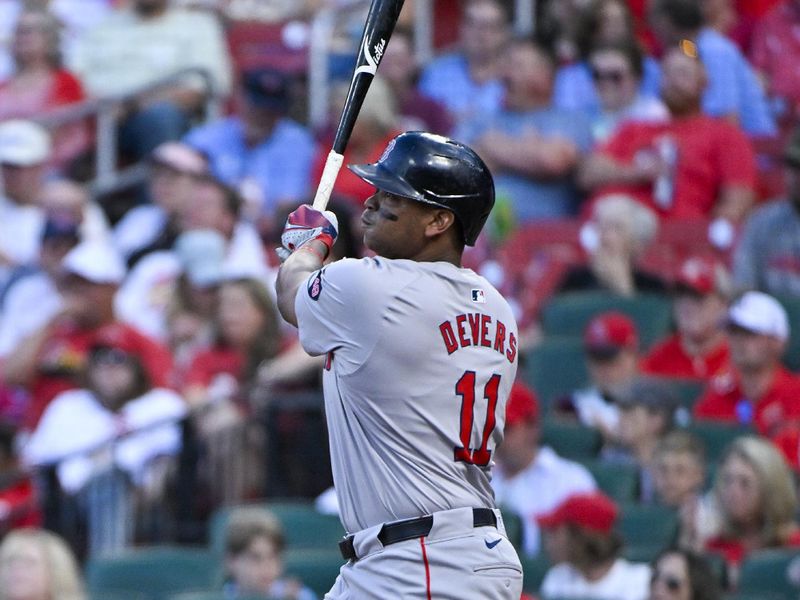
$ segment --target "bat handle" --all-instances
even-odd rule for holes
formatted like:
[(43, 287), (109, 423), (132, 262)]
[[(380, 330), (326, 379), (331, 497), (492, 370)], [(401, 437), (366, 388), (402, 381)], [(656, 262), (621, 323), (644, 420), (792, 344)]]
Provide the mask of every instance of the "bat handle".
[(313, 208), (317, 210), (324, 210), (327, 206), (329, 200), (339, 171), (343, 163), (344, 156), (332, 150), (328, 154), (324, 168), (313, 202)]

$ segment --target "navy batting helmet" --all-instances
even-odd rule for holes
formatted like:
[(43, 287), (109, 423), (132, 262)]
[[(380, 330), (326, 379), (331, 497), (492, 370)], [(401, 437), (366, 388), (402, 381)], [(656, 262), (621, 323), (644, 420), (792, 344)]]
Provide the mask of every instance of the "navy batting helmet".
[(362, 165), (349, 165), (350, 171), (380, 190), (452, 211), (462, 229), (465, 244), (473, 246), (491, 211), (494, 203), (494, 183), (490, 172), (480, 157), (470, 148), (463, 144), (443, 136), (422, 132), (406, 132), (392, 139), (377, 163)]

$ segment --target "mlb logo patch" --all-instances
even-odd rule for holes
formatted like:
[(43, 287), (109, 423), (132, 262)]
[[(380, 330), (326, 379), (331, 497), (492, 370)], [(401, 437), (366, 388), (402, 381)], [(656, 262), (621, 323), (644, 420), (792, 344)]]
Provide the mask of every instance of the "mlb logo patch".
[(485, 294), (484, 290), (480, 289), (472, 289), (471, 296), (472, 302), (479, 303), (485, 303)]

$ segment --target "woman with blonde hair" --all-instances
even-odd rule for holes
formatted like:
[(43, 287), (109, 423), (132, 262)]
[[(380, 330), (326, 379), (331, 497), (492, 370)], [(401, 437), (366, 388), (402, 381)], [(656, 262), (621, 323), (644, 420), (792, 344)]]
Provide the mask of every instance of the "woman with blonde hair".
[(0, 600), (86, 600), (86, 596), (76, 560), (72, 552), (62, 538), (48, 531), (36, 529), (19, 529), (11, 532), (7, 535), (0, 546)]
[(713, 492), (718, 509), (719, 523), (716, 535), (705, 542), (705, 550), (720, 554), (726, 559), (733, 582), (741, 563), (752, 550), (775, 547), (800, 547), (800, 526), (795, 522), (798, 500), (791, 472), (780, 453), (769, 440), (753, 436), (743, 436), (735, 440), (727, 449), (720, 463)]
[(581, 230), (580, 241), (587, 256), (586, 264), (575, 267), (568, 271), (559, 288), (558, 292), (594, 291), (605, 290), (624, 296), (632, 296), (638, 293), (665, 293), (668, 285), (658, 276), (640, 269), (636, 264), (656, 237), (658, 229), (657, 216), (652, 210), (625, 194), (610, 194), (598, 199), (593, 209), (591, 218)]

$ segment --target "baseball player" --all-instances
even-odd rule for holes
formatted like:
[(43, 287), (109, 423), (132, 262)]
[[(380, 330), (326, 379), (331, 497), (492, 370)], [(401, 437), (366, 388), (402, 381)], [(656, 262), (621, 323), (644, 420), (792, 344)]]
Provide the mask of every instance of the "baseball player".
[(350, 170), (376, 188), (363, 211), (364, 244), (378, 255), (360, 260), (346, 259), (322, 267), (337, 233), (335, 216), (304, 205), (289, 216), (282, 238), (285, 251), (293, 251), (281, 267), (277, 283), (279, 309), (286, 320), (298, 327), (301, 342), (307, 353), (326, 356), (323, 382), (334, 478), (343, 525), (349, 534), (339, 546), (347, 561), (326, 599), (520, 599), (522, 580), (520, 561), (507, 537), (489, 482), (495, 448), (502, 440), (506, 400), (517, 370), (517, 326), (506, 300), (482, 277), (460, 266), (464, 245), (473, 245), (494, 204), (494, 185), (489, 169), (469, 147), (430, 133), (406, 132), (392, 140), (376, 164), (350, 166)]

